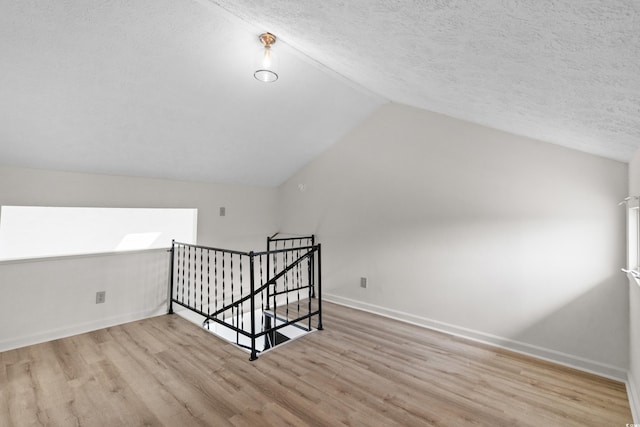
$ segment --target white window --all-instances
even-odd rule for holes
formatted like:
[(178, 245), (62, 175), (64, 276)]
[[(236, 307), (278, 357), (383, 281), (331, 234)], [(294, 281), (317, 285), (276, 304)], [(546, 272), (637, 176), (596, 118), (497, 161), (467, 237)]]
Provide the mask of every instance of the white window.
[(197, 209), (100, 208), (68, 207), (1, 206), (0, 211), (0, 260), (47, 257), (150, 249), (170, 247), (172, 239), (188, 243), (196, 243)]

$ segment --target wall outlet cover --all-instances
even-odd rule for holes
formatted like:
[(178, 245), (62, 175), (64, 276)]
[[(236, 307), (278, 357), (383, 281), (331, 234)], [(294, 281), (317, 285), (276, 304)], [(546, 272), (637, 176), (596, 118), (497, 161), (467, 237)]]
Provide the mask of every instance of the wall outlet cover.
[(96, 304), (98, 304), (105, 303), (106, 297), (106, 291), (98, 291), (100, 292), (96, 292)]

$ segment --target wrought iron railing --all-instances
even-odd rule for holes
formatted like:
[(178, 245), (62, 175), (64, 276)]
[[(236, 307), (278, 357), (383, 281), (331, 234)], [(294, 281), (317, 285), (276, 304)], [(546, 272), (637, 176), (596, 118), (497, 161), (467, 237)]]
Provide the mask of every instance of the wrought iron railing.
[(257, 359), (258, 353), (274, 346), (284, 339), (281, 330), (291, 327), (306, 331), (312, 331), (312, 317), (317, 317), (317, 329), (322, 329), (321, 276), (321, 246), (315, 243), (314, 237), (278, 238), (272, 236), (267, 239), (267, 252), (244, 252), (176, 242), (172, 242), (170, 269), (170, 294), (169, 313), (174, 313), (174, 303), (199, 316), (203, 326), (210, 328), (220, 324), (218, 331), (223, 336), (250, 351), (250, 360)]
[[(281, 233), (275, 233), (275, 234), (267, 238), (267, 251), (274, 251), (275, 256), (267, 259), (267, 271), (271, 272), (271, 266), (273, 269), (274, 275), (278, 268), (278, 265), (286, 265), (287, 261), (287, 251), (279, 252), (280, 256), (277, 256), (277, 250), (298, 247), (315, 246), (315, 235), (308, 236), (282, 237), (277, 237)], [(310, 270), (308, 273), (309, 277), (314, 278), (314, 263), (312, 262), (307, 266)], [(314, 283), (311, 283), (311, 296), (315, 298), (315, 288)]]

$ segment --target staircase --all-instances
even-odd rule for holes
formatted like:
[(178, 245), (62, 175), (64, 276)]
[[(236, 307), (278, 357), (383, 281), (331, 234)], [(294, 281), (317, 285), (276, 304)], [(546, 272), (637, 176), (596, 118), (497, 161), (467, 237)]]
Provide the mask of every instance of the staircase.
[(313, 236), (297, 237), (279, 237), (275, 235), (267, 238), (267, 250), (263, 252), (243, 252), (176, 242), (172, 242), (170, 268), (171, 273), (169, 313), (177, 313), (222, 338), (250, 352), (250, 360), (257, 360), (258, 354), (313, 331), (312, 318), (318, 319), (316, 329), (322, 329), (321, 305), (321, 248)]

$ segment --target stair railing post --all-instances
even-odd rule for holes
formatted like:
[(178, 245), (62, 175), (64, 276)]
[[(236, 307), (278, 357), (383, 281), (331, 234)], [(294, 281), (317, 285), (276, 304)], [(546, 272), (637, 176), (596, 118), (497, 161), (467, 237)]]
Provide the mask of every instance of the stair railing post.
[(321, 273), (321, 244), (318, 244), (317, 247), (318, 256), (317, 257), (318, 263), (317, 274), (318, 294), (317, 292), (318, 298), (318, 330), (323, 330), (322, 319), (322, 296)]
[(168, 297), (169, 301), (169, 305), (168, 314), (173, 314), (173, 295), (174, 273), (174, 263), (175, 245), (175, 241), (173, 238), (170, 251), (170, 257), (169, 280), (169, 293)]
[(249, 254), (250, 260), (250, 296), (251, 294), (250, 302), (250, 307), (251, 313), (250, 317), (251, 325), (251, 353), (250, 360), (252, 361), (257, 359), (256, 342), (255, 319), (255, 289), (254, 266), (254, 253), (252, 250)]
[[(313, 255), (312, 253), (311, 260), (309, 267), (309, 276), (311, 280), (314, 276), (314, 262)], [(310, 280), (309, 286), (310, 285), (311, 287), (311, 297), (315, 299), (315, 284), (314, 282)], [(315, 246), (315, 235), (311, 235), (311, 246)]]
[[(268, 283), (270, 279), (270, 257), (271, 241), (271, 237), (269, 236), (268, 235), (267, 240), (266, 271), (267, 271), (266, 275), (266, 279), (265, 283)], [(267, 287), (266, 310), (270, 310), (270, 301), (269, 303), (270, 289), (268, 285)]]

